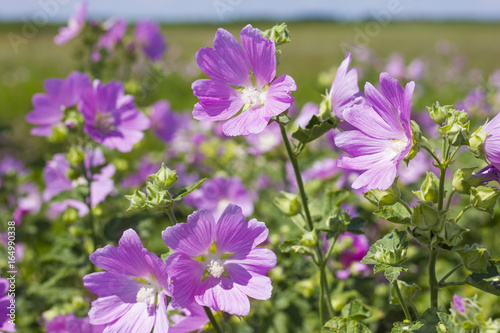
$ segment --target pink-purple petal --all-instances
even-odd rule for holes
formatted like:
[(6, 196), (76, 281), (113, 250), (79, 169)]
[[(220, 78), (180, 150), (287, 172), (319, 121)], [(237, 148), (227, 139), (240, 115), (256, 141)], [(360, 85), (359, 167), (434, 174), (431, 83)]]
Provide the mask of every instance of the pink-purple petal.
[(262, 36), (260, 30), (252, 27), (251, 25), (248, 25), (241, 30), (240, 37), (241, 43), (247, 55), (256, 80), (256, 85), (257, 89), (260, 89), (271, 82), (274, 78), (276, 74), (276, 55), (274, 42)]
[(225, 135), (230, 136), (236, 136), (243, 135), (256, 134), (262, 132), (270, 121), (270, 117), (264, 116), (265, 106), (255, 106), (234, 117), (228, 120), (223, 124), (223, 131)]
[(394, 181), (396, 177), (397, 172), (397, 168), (395, 164), (389, 163), (379, 163), (363, 173), (353, 182), (352, 187), (355, 189), (361, 189), (365, 192), (374, 189), (386, 190), (391, 186)]
[(241, 93), (233, 88), (217, 81), (203, 79), (195, 81), (192, 85), (194, 95), (199, 98), (200, 102), (196, 104), (193, 110), (193, 117), (198, 120), (207, 121), (211, 121), (226, 120), (233, 116), (242, 108), (244, 103), (241, 97)]
[(211, 213), (207, 210), (201, 210), (189, 215), (187, 219), (187, 223), (180, 223), (168, 228), (162, 232), (162, 237), (164, 241), (173, 251), (185, 253), (190, 256), (198, 256), (205, 253), (211, 245), (215, 230), (215, 222)]
[(176, 308), (184, 308), (188, 306), (193, 302), (196, 291), (202, 280), (205, 267), (201, 263), (190, 257), (182, 253), (175, 253), (167, 257), (166, 264), (172, 285), (169, 287), (172, 295), (172, 305)]
[(233, 282), (225, 276), (221, 276), (218, 280), (210, 275), (198, 288), (195, 299), (198, 304), (208, 307), (215, 311), (220, 310), (233, 315), (242, 316), (248, 315), (250, 308), (250, 304), (247, 296), (242, 291), (235, 287)]
[(264, 104), (265, 106), (265, 111), (264, 115), (267, 117), (275, 116), (280, 114), (289, 108), (294, 99), (289, 92), (294, 91), (298, 88), (293, 78), (287, 75), (282, 75), (274, 80), (265, 93), (266, 95)]
[(200, 50), (196, 53), (197, 62), (202, 71), (214, 80), (226, 84), (245, 87), (251, 85), (250, 69), (248, 63), (247, 57), (243, 49), (234, 36), (224, 29), (218, 28), (214, 41), (214, 49), (208, 47)]

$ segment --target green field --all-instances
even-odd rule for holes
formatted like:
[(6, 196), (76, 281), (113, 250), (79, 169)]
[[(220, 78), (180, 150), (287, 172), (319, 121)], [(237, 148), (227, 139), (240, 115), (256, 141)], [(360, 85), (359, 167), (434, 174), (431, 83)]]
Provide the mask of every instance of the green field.
[[(73, 41), (63, 46), (56, 46), (52, 40), (57, 31), (58, 26), (46, 26), (41, 28), (23, 43), (19, 44), (19, 52), (15, 52), (8, 37), (14, 35), (23, 36), (23, 26), (19, 24), (1, 24), (0, 29), (0, 123), (4, 130), (2, 136), (7, 138), (10, 145), (23, 143), (23, 151), (37, 146), (40, 140), (32, 140), (25, 138), (29, 127), (24, 121), (24, 115), (31, 110), (31, 98), (34, 93), (43, 92), (43, 80), (52, 77), (65, 77), (79, 66), (73, 59), (74, 48), (77, 43)], [(500, 44), (495, 42), (500, 34), (500, 24), (486, 23), (464, 23), (394, 22), (380, 28), (379, 34), (369, 39), (368, 46), (380, 57), (386, 57), (395, 52), (402, 54), (407, 63), (415, 57), (435, 57), (435, 46), (438, 41), (448, 40), (455, 46), (456, 52), (463, 55), (467, 61), (467, 68), (478, 68), (486, 76), (500, 66)], [(344, 55), (341, 45), (346, 43), (352, 45), (358, 31), (365, 31), (369, 22), (349, 23), (319, 22), (290, 22), (289, 27), (293, 42), (282, 47), (283, 53), (278, 73), (292, 75), (299, 86), (294, 95), (299, 105), (309, 101), (319, 102), (324, 87), (318, 84), (318, 74), (334, 66), (338, 66)], [(171, 101), (173, 108), (179, 110), (189, 110), (196, 101), (190, 90), (191, 82), (200, 74), (194, 62), (196, 50), (205, 46), (211, 46), (217, 25), (177, 25), (163, 25), (163, 30), (169, 45), (165, 62), (165, 67), (169, 73), (161, 82), (159, 89), (152, 99), (166, 98)], [(434, 97), (444, 103), (454, 103), (457, 97), (463, 97), (465, 91), (459, 91), (455, 94)], [(236, 36), (246, 23), (242, 22), (222, 25)], [(251, 22), (256, 28), (267, 29), (273, 25), (269, 22)], [(188, 68), (188, 72), (192, 73), (191, 77), (173, 74), (178, 68)], [(360, 86), (368, 79), (376, 81), (375, 77), (362, 77)], [(434, 100), (422, 101), (423, 105), (430, 105)], [(356, 65), (357, 61), (355, 57), (352, 64)]]

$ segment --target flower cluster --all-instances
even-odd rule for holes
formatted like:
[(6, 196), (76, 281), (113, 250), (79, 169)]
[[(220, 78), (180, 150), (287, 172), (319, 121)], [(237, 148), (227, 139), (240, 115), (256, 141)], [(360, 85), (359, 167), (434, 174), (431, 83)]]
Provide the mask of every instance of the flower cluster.
[[(220, 310), (240, 316), (248, 315), (250, 308), (248, 297), (265, 300), (270, 298), (272, 289), (271, 280), (264, 274), (276, 265), (276, 256), (271, 250), (256, 247), (267, 239), (268, 231), (265, 224), (253, 219), (247, 223), (240, 207), (230, 204), (216, 222), (211, 213), (205, 210), (198, 211), (189, 216), (186, 223), (180, 223), (166, 229), (162, 234), (163, 240), (175, 252), (167, 257), (166, 262), (144, 248), (136, 232), (131, 229), (124, 232), (117, 247), (109, 245), (94, 252), (90, 257), (91, 262), (105, 271), (91, 274), (84, 277), (84, 285), (100, 297), (92, 303), (92, 308), (89, 313), (90, 323), (94, 325), (104, 325), (111, 331), (150, 332), (154, 325), (154, 332), (167, 332), (169, 326), (168, 309), (178, 309), (191, 319), (173, 316), (169, 319), (176, 324), (169, 329), (176, 327), (183, 332), (201, 329), (209, 319), (200, 307), (205, 306), (215, 311)], [(170, 304), (167, 304), (167, 296), (172, 298)]]

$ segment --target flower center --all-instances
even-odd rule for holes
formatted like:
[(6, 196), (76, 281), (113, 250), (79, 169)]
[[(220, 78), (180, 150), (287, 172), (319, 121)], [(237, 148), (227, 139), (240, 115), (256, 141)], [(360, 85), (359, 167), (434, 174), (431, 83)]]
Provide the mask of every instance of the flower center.
[(97, 114), (96, 121), (94, 122), (94, 126), (104, 133), (107, 133), (114, 129), (114, 120), (110, 113), (103, 114), (99, 112)]
[(224, 273), (224, 267), (222, 261), (218, 259), (212, 259), (207, 266), (207, 270), (213, 277), (218, 278)]
[(253, 105), (260, 104), (264, 105), (265, 93), (265, 92), (259, 90), (254, 87), (248, 87), (243, 90), (243, 94), (242, 98), (246, 105), (247, 104)]
[(406, 139), (403, 140), (399, 139), (394, 139), (390, 145), (386, 150), (387, 153), (392, 161), (395, 158), (406, 148), (408, 144), (408, 140)]
[(156, 293), (155, 289), (150, 287), (142, 287), (138, 292), (136, 297), (136, 301), (141, 303), (145, 303), (149, 305), (154, 305), (155, 301)]

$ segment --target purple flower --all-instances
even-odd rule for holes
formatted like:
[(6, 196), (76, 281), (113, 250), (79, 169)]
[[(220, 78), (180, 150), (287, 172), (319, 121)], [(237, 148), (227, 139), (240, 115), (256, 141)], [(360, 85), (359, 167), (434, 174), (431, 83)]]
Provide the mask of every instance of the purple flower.
[(487, 133), (486, 137), (484, 140), (483, 149), (486, 156), (490, 163), (494, 165), (496, 169), (500, 169), (500, 112), (489, 122), (483, 127), (483, 132)]
[(124, 20), (120, 20), (110, 19), (104, 23), (103, 27), (107, 32), (102, 35), (99, 40), (96, 46), (99, 49), (105, 48), (110, 54), (113, 52), (116, 45), (121, 42), (126, 32), (127, 24)]
[(149, 129), (150, 123), (148, 118), (141, 112), (135, 108), (133, 97), (130, 95), (125, 95), (122, 83), (114, 81), (107, 84), (101, 84), (100, 80), (95, 80), (93, 86), (85, 90), (82, 96), (81, 110), (85, 120), (85, 124), (84, 128), (91, 138), (97, 142), (111, 149), (116, 149), (122, 152), (130, 152), (134, 144), (140, 141), (144, 137), (143, 130)]
[(274, 122), (266, 127), (263, 131), (257, 134), (251, 134), (245, 137), (245, 138), (250, 145), (248, 149), (248, 153), (255, 155), (260, 155), (264, 153), (268, 152), (280, 145), (282, 141), (281, 132), (278, 123)]
[(47, 217), (52, 220), (56, 219), (60, 214), (64, 212), (70, 207), (76, 209), (79, 217), (83, 217), (87, 215), (89, 211), (88, 206), (83, 202), (73, 199), (68, 199), (61, 202), (56, 202), (50, 205), (47, 211)]
[(32, 99), (34, 110), (26, 115), (26, 121), (37, 126), (31, 130), (31, 135), (44, 136), (51, 136), (53, 125), (62, 125), (62, 121), (65, 115), (65, 109), (77, 105), (80, 101), (81, 96), (84, 90), (91, 86), (91, 78), (86, 74), (78, 72), (73, 72), (65, 79), (49, 79), (45, 80), (44, 85), (47, 94), (43, 94), (39, 93), (34, 95)]
[[(337, 270), (336, 274), (339, 279), (347, 279), (351, 273), (365, 273), (369, 272), (369, 268), (367, 265), (360, 262), (367, 253), (370, 247), (368, 239), (365, 235), (358, 235), (347, 232), (338, 237), (338, 246), (345, 247), (340, 256), (340, 262), (344, 269), (342, 270)], [(345, 249), (347, 242), (350, 246)]]
[(123, 179), (121, 183), (122, 187), (138, 187), (144, 185), (148, 179), (148, 175), (155, 174), (159, 169), (161, 164), (152, 162), (148, 157), (144, 157), (140, 160), (137, 172)]
[(319, 114), (319, 106), (316, 104), (311, 102), (307, 102), (309, 103), (304, 104), (299, 114), (296, 119), (295, 118), (294, 124), (300, 127), (305, 128), (311, 119), (314, 115), (318, 116)]
[(356, 129), (339, 133), (335, 138), (335, 144), (352, 157), (344, 156), (338, 160), (338, 166), (342, 168), (365, 171), (352, 183), (352, 188), (367, 191), (373, 189), (379, 189), (384, 190), (390, 187), (396, 177), (398, 164), (409, 153), (412, 143), (412, 137), (410, 121), (411, 101), (414, 86), (413, 82), (408, 83), (403, 91), (397, 80), (382, 72), (380, 76), (381, 93), (368, 82), (365, 86), (366, 105), (355, 105), (344, 110), (343, 118)]
[(353, 105), (362, 103), (362, 96), (359, 90), (358, 83), (358, 75), (356, 67), (350, 70), (349, 69), (351, 61), (351, 54), (347, 53), (345, 58), (342, 62), (338, 69), (330, 90), (331, 104), (333, 114), (338, 118), (344, 120), (343, 115), (344, 109)]
[(76, 317), (73, 313), (66, 315), (60, 315), (53, 318), (53, 320), (45, 322), (45, 326), (47, 333), (65, 333), (69, 332), (74, 333), (99, 333), (103, 332), (105, 325), (91, 325), (89, 317), (81, 318)]
[(500, 184), (500, 171), (493, 165), (491, 163), (473, 175), (472, 174), (472, 178), (481, 178), (480, 183), (484, 184), (490, 181), (496, 181)]
[(87, 275), (83, 278), (84, 286), (97, 295), (98, 299), (92, 302), (92, 307), (89, 313), (90, 323), (94, 325), (106, 325), (105, 332), (123, 332), (150, 333), (154, 325), (154, 333), (167, 332), (169, 324), (167, 313), (167, 302), (166, 295), (170, 295), (167, 291), (169, 283), (169, 278), (167, 274), (167, 266), (157, 255), (148, 251), (144, 248), (138, 235), (134, 230), (128, 229), (123, 234), (117, 247), (109, 245), (96, 251), (90, 255), (90, 262), (105, 271)]
[(26, 175), (27, 171), (25, 170), (23, 162), (22, 162), (11, 156), (5, 156), (0, 162), (0, 176), (6, 175), (12, 173), (17, 173), (21, 175)]
[(337, 166), (337, 160), (330, 158), (326, 158), (322, 160), (315, 161), (311, 168), (304, 171), (303, 176), (304, 180), (307, 181), (315, 179), (327, 180), (332, 178), (338, 174), (339, 170)]
[(150, 117), (151, 123), (151, 129), (155, 135), (161, 139), (166, 143), (171, 143), (176, 133), (181, 129), (186, 128), (189, 121), (189, 118), (184, 114), (177, 113), (171, 110), (170, 104), (167, 100), (162, 100), (157, 102), (151, 106), (151, 113)]
[(407, 70), (407, 78), (411, 80), (415, 80), (415, 81), (419, 80), (423, 77), (426, 67), (424, 61), (418, 58), (416, 58), (408, 65)]
[(197, 331), (202, 330), (209, 320), (202, 306), (201, 306), (194, 302), (192, 302), (187, 308), (179, 309), (174, 309), (171, 303), (167, 308), (167, 312), (176, 311), (169, 315), (170, 322), (174, 323), (169, 327), (168, 333), (181, 333)]
[(240, 207), (230, 203), (216, 223), (211, 213), (206, 210), (198, 211), (187, 217), (187, 223), (180, 223), (163, 231), (162, 236), (166, 244), (175, 252), (167, 258), (167, 264), (173, 287), (173, 305), (183, 307), (189, 305), (193, 300), (200, 305), (208, 307), (215, 311), (220, 310), (234, 315), (243, 316), (248, 315), (250, 308), (249, 297), (261, 300), (266, 300), (270, 298), (272, 289), (271, 281), (265, 274), (276, 265), (276, 256), (270, 249), (256, 247), (267, 239), (268, 230), (264, 223), (253, 219), (247, 223)]
[(399, 179), (403, 184), (408, 185), (413, 183), (417, 181), (428, 171), (436, 168), (432, 165), (434, 161), (425, 154), (418, 154), (408, 163), (407, 167), (404, 163), (398, 165), (398, 173)]
[(385, 68), (385, 70), (390, 76), (395, 78), (397, 79), (401, 79), (404, 77), (405, 71), (405, 66), (403, 57), (399, 54), (396, 53), (391, 56), (388, 63)]
[(36, 214), (40, 210), (42, 203), (42, 199), (39, 191), (35, 184), (29, 182), (22, 185), (17, 189), (19, 197), (17, 200), (17, 206), (13, 214), (12, 219), (17, 223), (15, 224), (20, 224), (24, 215), (29, 214)]
[(84, 2), (79, 3), (75, 6), (76, 8), (76, 16), (72, 17), (68, 20), (68, 27), (61, 27), (58, 34), (54, 38), (55, 44), (60, 45), (64, 44), (75, 37), (80, 33), (83, 28), (85, 24), (86, 13), (88, 5), (87, 1), (82, 1)]
[(9, 295), (10, 284), (8, 279), (0, 278), (0, 331), (5, 332), (15, 332), (16, 328), (14, 324), (11, 323), (10, 312), (11, 314), (9, 307), (15, 307), (15, 303), (11, 303), (11, 300), (13, 300), (13, 296)]
[(458, 296), (459, 295), (454, 295), (453, 298), (453, 302), (452, 304), (455, 309), (456, 310), (461, 313), (464, 314), (465, 314), (465, 304), (464, 299)]
[(166, 43), (162, 34), (161, 35), (160, 26), (156, 23), (148, 21), (142, 21), (137, 23), (135, 31), (135, 37), (138, 43), (147, 57), (153, 61), (157, 61), (161, 60), (166, 49)]
[(193, 117), (198, 120), (205, 121), (225, 121), (223, 128), (224, 133), (229, 136), (244, 135), (259, 133), (264, 130), (272, 116), (276, 116), (288, 109), (293, 101), (290, 91), (296, 90), (296, 84), (290, 76), (284, 75), (275, 79), (276, 73), (276, 61), (275, 46), (272, 41), (262, 36), (260, 31), (248, 25), (240, 32), (241, 46), (235, 37), (222, 28), (218, 28), (214, 41), (214, 48), (205, 48), (198, 51), (197, 60), (199, 66), (211, 79), (204, 79), (195, 81), (192, 86), (193, 91), (200, 101), (194, 106)]
[(218, 219), (226, 208), (229, 203), (232, 202), (242, 208), (243, 215), (248, 216), (252, 214), (254, 209), (255, 193), (247, 191), (240, 178), (236, 177), (227, 178), (219, 177), (215, 177), (204, 182), (199, 189), (193, 191), (190, 195), (186, 197), (187, 203), (199, 209), (206, 209), (213, 215), (215, 219)]
[[(87, 173), (86, 177), (82, 176), (72, 182), (67, 176), (70, 164), (66, 159), (64, 154), (55, 154), (52, 160), (47, 162), (44, 172), (44, 179), (47, 186), (43, 193), (43, 198), (46, 202), (50, 200), (56, 195), (66, 190), (71, 190), (80, 185), (88, 185), (87, 179), (90, 179), (90, 203), (92, 207), (96, 206), (106, 198), (114, 189), (114, 182), (112, 178), (116, 170), (113, 164), (102, 166), (106, 163), (104, 156), (101, 150), (97, 148), (91, 152), (87, 152), (84, 162)], [(92, 173), (89, 171), (91, 167), (96, 167), (103, 166), (99, 173)]]

